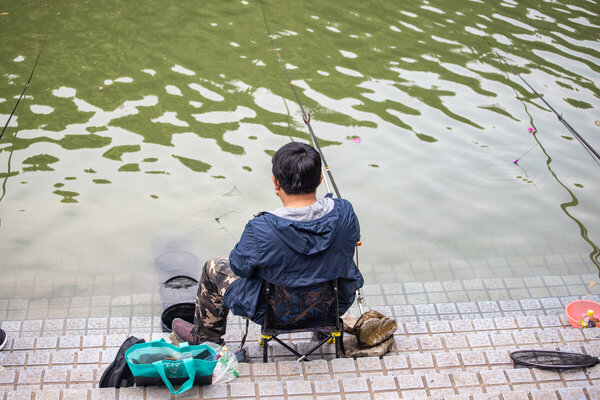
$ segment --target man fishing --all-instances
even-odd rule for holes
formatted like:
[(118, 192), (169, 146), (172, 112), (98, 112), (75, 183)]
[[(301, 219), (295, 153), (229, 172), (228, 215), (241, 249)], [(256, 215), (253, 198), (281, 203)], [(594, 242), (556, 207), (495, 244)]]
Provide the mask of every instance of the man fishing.
[(318, 200), (315, 193), (323, 178), (321, 173), (322, 163), (320, 154), (312, 147), (303, 143), (293, 142), (282, 146), (272, 157), (272, 179), (275, 192), (284, 206), (270, 212), (262, 212), (248, 222), (240, 239), (227, 258), (218, 258), (210, 260), (204, 265), (196, 300), (194, 324), (176, 318), (172, 323), (174, 339), (194, 344), (210, 341), (222, 344), (229, 309), (236, 315), (244, 316), (261, 325), (264, 315), (264, 303), (261, 289), (262, 281), (266, 280), (278, 286), (299, 287), (312, 285), (338, 278), (340, 313), (345, 313), (354, 302), (356, 290), (362, 287), (364, 280), (353, 259), (355, 247), (360, 238), (359, 222), (349, 201), (341, 199), (333, 199), (330, 195)]

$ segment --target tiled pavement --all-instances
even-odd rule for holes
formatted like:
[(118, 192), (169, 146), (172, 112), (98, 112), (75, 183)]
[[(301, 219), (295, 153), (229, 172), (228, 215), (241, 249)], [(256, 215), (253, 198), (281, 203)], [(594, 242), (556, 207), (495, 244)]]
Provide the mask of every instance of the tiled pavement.
[[(256, 342), (257, 331), (253, 330), (248, 346), (251, 363), (240, 365), (240, 377), (231, 384), (221, 384), (194, 388), (185, 398), (211, 399), (236, 398), (260, 399), (271, 398), (306, 399), (401, 398), (431, 398), (498, 399), (526, 398), (537, 399), (597, 399), (600, 394), (600, 366), (583, 370), (561, 373), (531, 369), (513, 369), (508, 352), (518, 349), (556, 349), (593, 354), (600, 354), (600, 330), (579, 331), (566, 326), (563, 316), (538, 316), (534, 317), (507, 317), (490, 319), (418, 322), (402, 322), (396, 335), (393, 350), (382, 358), (334, 359), (331, 346), (324, 351), (323, 358), (304, 363), (298, 363), (284, 354), (281, 348), (273, 347), (271, 357), (274, 362), (265, 364), (259, 362), (261, 351)], [(0, 356), (4, 367), (0, 371), (0, 399), (138, 399), (162, 399), (171, 397), (164, 388), (97, 389), (98, 381), (104, 368), (110, 363), (126, 334), (95, 336), (25, 337), (11, 339)], [(307, 337), (297, 335), (291, 338), (298, 348), (307, 343)], [(142, 335), (146, 340), (166, 336), (162, 334)]]
[[(571, 275), (546, 275), (478, 278), (476, 270), (471, 271), (468, 279), (425, 282), (386, 283), (399, 280), (385, 279), (386, 272), (374, 274), (364, 288), (366, 305), (396, 319), (400, 324), (392, 351), (382, 358), (334, 359), (331, 345), (310, 363), (297, 363), (277, 346), (271, 348), (271, 363), (260, 364), (262, 350), (256, 345), (260, 329), (252, 324), (247, 347), (251, 364), (241, 364), (239, 378), (231, 384), (196, 387), (181, 398), (204, 399), (393, 399), (397, 398), (482, 399), (589, 399), (600, 399), (600, 367), (567, 373), (512, 368), (508, 354), (515, 349), (560, 349), (600, 356), (600, 335), (594, 330), (581, 332), (566, 325), (564, 305), (582, 296), (598, 301), (600, 292), (597, 275), (584, 272), (584, 259), (563, 256), (559, 259), (513, 258), (487, 260), (486, 264), (499, 268), (521, 264), (531, 269), (539, 265), (570, 264)], [(159, 316), (162, 310), (156, 283), (135, 274), (87, 277), (53, 277), (24, 275), (0, 280), (0, 326), (8, 332), (10, 339), (4, 351), (0, 352), (0, 400), (31, 399), (162, 399), (171, 397), (164, 388), (98, 389), (98, 380), (125, 338), (131, 334), (148, 340), (163, 337)], [(230, 316), (227, 341), (235, 348), (241, 337), (242, 319)], [(422, 271), (437, 271), (444, 263), (414, 262), (406, 265), (416, 277)], [(300, 349), (307, 345), (308, 335), (296, 334), (288, 338)], [(448, 267), (460, 272), (462, 268), (475, 268), (475, 262), (462, 263), (449, 262)], [(363, 266), (366, 275), (370, 268)]]

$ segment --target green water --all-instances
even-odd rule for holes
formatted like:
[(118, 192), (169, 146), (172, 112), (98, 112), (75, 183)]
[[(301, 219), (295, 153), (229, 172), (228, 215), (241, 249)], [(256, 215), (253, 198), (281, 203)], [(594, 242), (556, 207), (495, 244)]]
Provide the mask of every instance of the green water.
[[(429, 1), (407, 2), (264, 2), (265, 16), (305, 108), (312, 111), (312, 123), (342, 194), (353, 202), (364, 233), (361, 261), (376, 280), (379, 266), (409, 266), (412, 274), (388, 273), (384, 279), (405, 280), (458, 279), (523, 275), (597, 272), (600, 237), (600, 168), (575, 139), (491, 50), (503, 55), (596, 149), (600, 149), (600, 8), (597, 1)], [(309, 140), (299, 109), (269, 41), (261, 4), (256, 1), (197, 2), (37, 1), (18, 2), (0, 0), (0, 121), (4, 127), (40, 53), (33, 79), (0, 144), (0, 265), (7, 273), (21, 270), (91, 274), (152, 270), (158, 237), (180, 236), (200, 259), (227, 254), (239, 237), (246, 221), (259, 211), (280, 207), (270, 184), (270, 154), (289, 140)], [(449, 266), (436, 275), (435, 265)], [(515, 166), (512, 161), (529, 150)]]

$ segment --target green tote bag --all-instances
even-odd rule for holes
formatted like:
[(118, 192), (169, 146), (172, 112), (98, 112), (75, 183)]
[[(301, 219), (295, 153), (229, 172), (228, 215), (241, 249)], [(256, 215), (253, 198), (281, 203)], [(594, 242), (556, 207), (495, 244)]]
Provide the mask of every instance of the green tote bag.
[[(179, 394), (191, 389), (194, 383), (210, 383), (213, 371), (217, 363), (215, 350), (206, 344), (196, 345), (191, 345), (182, 342), (178, 347), (162, 339), (150, 342), (137, 344), (128, 349), (124, 356), (138, 386), (158, 385), (165, 384), (172, 394)], [(180, 384), (179, 389), (175, 390), (173, 384)]]

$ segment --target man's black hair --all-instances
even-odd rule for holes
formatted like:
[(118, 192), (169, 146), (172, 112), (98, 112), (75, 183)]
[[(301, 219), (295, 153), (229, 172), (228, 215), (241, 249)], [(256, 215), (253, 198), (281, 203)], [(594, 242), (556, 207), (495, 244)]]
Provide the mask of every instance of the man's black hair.
[(291, 142), (281, 147), (272, 157), (272, 174), (279, 182), (283, 190), (288, 194), (303, 194), (315, 192), (320, 183), (321, 171), (321, 158), (318, 152), (312, 147), (306, 144), (295, 142)]

